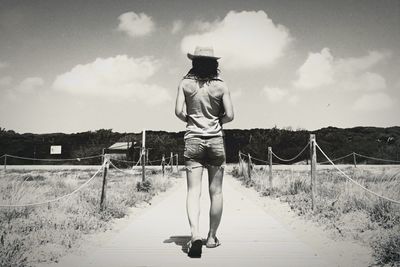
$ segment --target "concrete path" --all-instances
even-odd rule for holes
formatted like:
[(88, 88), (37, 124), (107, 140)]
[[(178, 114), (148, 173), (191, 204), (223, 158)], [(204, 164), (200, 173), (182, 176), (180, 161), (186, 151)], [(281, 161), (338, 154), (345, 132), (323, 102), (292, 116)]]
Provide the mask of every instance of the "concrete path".
[[(186, 244), (190, 238), (190, 234), (185, 208), (186, 184), (184, 178), (175, 190), (164, 199), (139, 216), (135, 218), (109, 242), (88, 253), (86, 257), (74, 258), (74, 262), (63, 260), (57, 266), (91, 266), (95, 267), (106, 266), (110, 267), (135, 266), (222, 266), (226, 267), (243, 266), (253, 267), (260, 266), (325, 266), (329, 265), (309, 247), (298, 239), (290, 232), (262, 209), (247, 198), (233, 186), (234, 182), (232, 176), (226, 175), (224, 183), (224, 212), (218, 236), (222, 244), (220, 247), (212, 249), (203, 248), (203, 253), (201, 259), (190, 259), (186, 253)], [(203, 177), (203, 187), (201, 225), (201, 232), (205, 238), (208, 231), (208, 212), (209, 204), (206, 175), (206, 171)]]

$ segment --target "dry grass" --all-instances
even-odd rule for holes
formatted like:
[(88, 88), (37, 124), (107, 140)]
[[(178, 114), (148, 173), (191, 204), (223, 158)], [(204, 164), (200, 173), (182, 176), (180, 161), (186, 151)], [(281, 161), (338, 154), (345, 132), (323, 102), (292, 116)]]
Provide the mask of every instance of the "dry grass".
[[(99, 206), (102, 181), (101, 173), (90, 183), (80, 191), (67, 199), (36, 207), (8, 208), (0, 208), (0, 266), (31, 266), (41, 262), (57, 261), (63, 255), (80, 239), (82, 235), (110, 229), (112, 219), (123, 217), (128, 214), (129, 208), (143, 202), (149, 202), (154, 195), (161, 191), (167, 190), (172, 184), (175, 179), (170, 176), (163, 177), (159, 172), (152, 170), (148, 172), (149, 181), (146, 185), (147, 190), (141, 190), (140, 174), (125, 174), (110, 169), (107, 192), (107, 207), (105, 211), (99, 213)], [(71, 192), (90, 178), (96, 172), (93, 170), (49, 170), (7, 170), (7, 173), (0, 173), (0, 204), (15, 204), (36, 202), (55, 198)]]
[[(400, 205), (380, 199), (348, 181), (340, 174), (336, 170), (319, 167), (317, 173), (317, 183), (316, 210), (312, 212), (310, 177), (309, 171), (290, 166), (273, 171), (273, 188), (268, 185), (268, 166), (253, 166), (250, 180), (248, 176), (247, 164), (242, 164), (233, 168), (232, 174), (242, 181), (245, 185), (254, 187), (263, 196), (277, 197), (288, 203), (297, 214), (313, 220), (327, 227), (335, 229), (338, 237), (359, 241), (372, 247), (377, 265), (400, 265)], [(358, 166), (357, 168), (347, 167), (341, 169), (347, 174), (361, 184), (375, 192), (396, 200), (400, 200), (400, 166), (373, 168), (366, 166)]]

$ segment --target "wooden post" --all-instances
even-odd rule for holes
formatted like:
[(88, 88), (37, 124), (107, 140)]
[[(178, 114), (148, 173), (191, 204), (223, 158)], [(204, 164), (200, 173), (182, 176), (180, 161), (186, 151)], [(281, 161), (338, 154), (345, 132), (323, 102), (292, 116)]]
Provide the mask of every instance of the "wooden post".
[(162, 163), (161, 161), (162, 170), (163, 178), (165, 175), (165, 156), (163, 153), (162, 158)]
[(317, 160), (316, 155), (315, 134), (310, 134), (310, 148), (311, 168), (311, 173), (310, 171), (311, 177), (311, 190), (312, 204), (312, 208), (313, 212), (315, 210), (316, 202), (315, 198), (316, 196), (316, 168)]
[(356, 168), (357, 167), (356, 154), (357, 153), (353, 152), (353, 159), (354, 167)]
[(173, 172), (173, 152), (170, 152), (170, 171)]
[(146, 158), (145, 160), (146, 153), (146, 149), (144, 148), (143, 147), (141, 153), (141, 157), (142, 173), (142, 181), (143, 183), (146, 179), (145, 170), (146, 172)]
[(251, 179), (251, 168), (252, 164), (251, 160), (251, 156), (248, 152), (248, 176), (250, 181)]
[(149, 149), (146, 149), (146, 165), (149, 165)]
[(145, 174), (146, 169), (145, 167), (146, 161), (145, 156), (146, 156), (145, 139), (146, 133), (145, 135), (145, 130), (143, 130), (142, 135), (142, 143), (141, 156), (142, 172), (142, 181), (143, 183), (146, 179)]
[(102, 148), (102, 151), (101, 162), (104, 163), (104, 160), (105, 148)]
[(105, 210), (106, 206), (106, 197), (107, 179), (107, 172), (108, 174), (110, 156), (109, 154), (105, 154), (104, 156), (103, 169), (103, 179), (101, 195), (100, 204), (100, 210), (103, 211)]
[(5, 154), (4, 159), (4, 171), (6, 171), (7, 167), (7, 154)]
[(178, 156), (178, 152), (176, 155), (176, 166), (177, 174), (179, 172), (178, 165), (178, 158), (179, 160)]
[(268, 151), (269, 167), (269, 185), (271, 189), (273, 186), (272, 168), (272, 147), (268, 147)]
[(241, 152), (239, 149), (238, 154), (238, 159), (239, 167), (238, 166), (239, 170), (238, 168), (239, 175), (243, 175), (242, 161), (241, 156)]

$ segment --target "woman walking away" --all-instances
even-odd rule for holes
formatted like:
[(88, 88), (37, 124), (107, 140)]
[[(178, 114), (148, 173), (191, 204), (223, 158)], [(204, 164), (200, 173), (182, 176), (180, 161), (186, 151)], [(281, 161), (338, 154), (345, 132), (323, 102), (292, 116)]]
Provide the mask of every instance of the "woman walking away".
[(179, 84), (175, 109), (175, 113), (178, 118), (187, 123), (184, 137), (185, 143), (184, 153), (187, 179), (187, 213), (191, 230), (191, 240), (188, 244), (188, 257), (200, 257), (202, 252), (202, 239), (199, 232), (200, 200), (203, 169), (206, 168), (208, 172), (209, 192), (211, 203), (209, 214), (209, 230), (206, 242), (206, 247), (211, 248), (218, 247), (220, 243), (216, 235), (217, 230), (220, 223), (223, 207), (222, 185), (225, 162), (225, 153), (224, 136), (222, 125), (233, 120), (234, 116), (230, 93), (225, 83), (219, 77), (218, 61), (219, 57), (215, 57), (212, 47), (196, 47), (194, 54), (187, 53), (188, 58), (192, 60), (192, 68)]

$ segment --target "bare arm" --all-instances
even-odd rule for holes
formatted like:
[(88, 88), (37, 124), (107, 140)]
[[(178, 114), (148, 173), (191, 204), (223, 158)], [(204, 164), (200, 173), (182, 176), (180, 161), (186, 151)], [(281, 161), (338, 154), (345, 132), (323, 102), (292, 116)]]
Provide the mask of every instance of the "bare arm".
[(184, 122), (187, 122), (186, 113), (184, 112), (185, 98), (183, 91), (182, 85), (181, 83), (178, 87), (175, 109), (175, 114), (178, 118)]
[(233, 107), (229, 90), (228, 89), (225, 85), (224, 88), (224, 90), (222, 98), (222, 100), (225, 112), (224, 116), (220, 119), (221, 123), (224, 124), (225, 124), (232, 121), (234, 118), (234, 114)]

